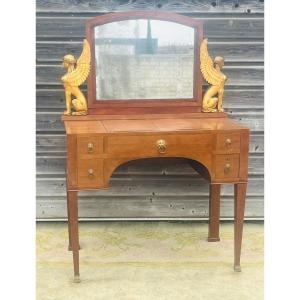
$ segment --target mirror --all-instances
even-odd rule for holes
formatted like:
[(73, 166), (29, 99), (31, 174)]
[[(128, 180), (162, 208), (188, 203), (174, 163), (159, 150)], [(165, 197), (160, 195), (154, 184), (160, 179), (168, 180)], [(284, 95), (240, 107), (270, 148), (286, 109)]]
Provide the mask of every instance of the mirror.
[(193, 98), (194, 58), (194, 28), (174, 22), (150, 19), (133, 19), (129, 20), (112, 22), (94, 27), (96, 88), (96, 100), (103, 100), (158, 99), (189, 99)]

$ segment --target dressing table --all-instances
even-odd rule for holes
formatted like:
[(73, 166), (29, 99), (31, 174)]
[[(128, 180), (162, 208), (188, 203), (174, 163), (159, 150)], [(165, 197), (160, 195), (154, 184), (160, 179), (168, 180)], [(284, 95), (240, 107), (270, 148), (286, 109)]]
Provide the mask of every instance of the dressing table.
[[(67, 198), (69, 241), (69, 250), (73, 251), (74, 281), (79, 283), (79, 259), (78, 206), (77, 197), (78, 191), (109, 188), (110, 177), (116, 168), (126, 162), (139, 159), (159, 157), (176, 157), (185, 158), (200, 175), (207, 179), (210, 187), (208, 242), (219, 242), (220, 189), (222, 184), (234, 184), (234, 271), (240, 271), (240, 261), (248, 166), (249, 129), (230, 119), (219, 105), (209, 111), (204, 109), (203, 100), (208, 94), (203, 96), (202, 87), (204, 80), (201, 72), (204, 63), (200, 57), (200, 47), (203, 41), (203, 28), (201, 20), (175, 14), (151, 11), (130, 12), (108, 14), (90, 19), (86, 24), (86, 42), (83, 54), (90, 46), (90, 71), (87, 81), (87, 111), (84, 110), (84, 100), (79, 91), (65, 83), (67, 110), (62, 117), (66, 130), (67, 158), (66, 174), (67, 180)], [(84, 72), (89, 72), (88, 63), (81, 58), (77, 60), (77, 67), (87, 68)], [(71, 93), (77, 93), (76, 100), (72, 102), (76, 110), (75, 114), (70, 112)], [(211, 97), (212, 101), (220, 100), (223, 89), (219, 89), (219, 94)], [(73, 56), (67, 56), (66, 61), (72, 62)]]

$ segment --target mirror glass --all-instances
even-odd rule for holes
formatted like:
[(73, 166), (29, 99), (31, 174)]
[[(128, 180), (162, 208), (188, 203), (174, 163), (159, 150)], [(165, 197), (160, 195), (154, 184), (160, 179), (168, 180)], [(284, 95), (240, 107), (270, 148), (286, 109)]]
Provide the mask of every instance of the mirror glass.
[(186, 99), (193, 98), (194, 48), (194, 28), (172, 22), (166, 21), (147, 19), (131, 20), (119, 21), (96, 26), (94, 32), (95, 36), (96, 90), (96, 99), (100, 100), (157, 99)]

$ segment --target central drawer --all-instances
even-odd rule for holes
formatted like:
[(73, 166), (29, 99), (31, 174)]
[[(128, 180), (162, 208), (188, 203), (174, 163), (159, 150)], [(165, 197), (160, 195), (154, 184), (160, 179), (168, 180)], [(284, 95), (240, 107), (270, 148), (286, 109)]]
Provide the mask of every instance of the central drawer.
[(212, 134), (190, 134), (186, 133), (184, 134), (179, 134), (173, 135), (169, 134), (149, 135), (138, 135), (116, 136), (107, 137), (105, 140), (105, 152), (109, 155), (121, 157), (136, 156), (144, 155), (145, 156), (169, 155), (192, 154), (203, 151), (208, 151), (212, 150), (213, 138)]

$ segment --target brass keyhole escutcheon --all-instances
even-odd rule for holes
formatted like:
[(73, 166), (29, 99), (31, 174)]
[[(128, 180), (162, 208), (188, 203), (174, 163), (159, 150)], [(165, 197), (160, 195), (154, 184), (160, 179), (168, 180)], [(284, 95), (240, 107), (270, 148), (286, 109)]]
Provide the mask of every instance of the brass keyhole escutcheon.
[(89, 154), (90, 153), (93, 152), (93, 146), (94, 148), (93, 143), (88, 143), (87, 147), (88, 149)]
[(226, 173), (226, 174), (230, 172), (231, 168), (231, 167), (230, 163), (226, 163), (224, 167), (224, 173)]
[(166, 141), (162, 139), (158, 140), (156, 143), (157, 149), (159, 153), (164, 154), (166, 151)]

